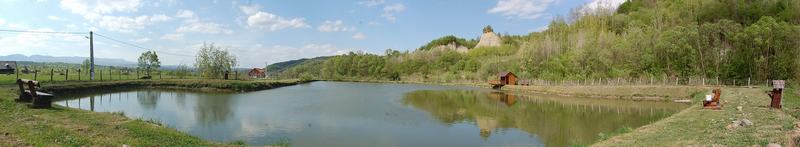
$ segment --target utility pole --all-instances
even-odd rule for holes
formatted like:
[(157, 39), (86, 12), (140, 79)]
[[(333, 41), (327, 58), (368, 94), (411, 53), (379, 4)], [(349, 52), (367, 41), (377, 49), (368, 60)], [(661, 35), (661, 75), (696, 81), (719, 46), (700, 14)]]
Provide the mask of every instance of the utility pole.
[(94, 68), (94, 64), (93, 47), (93, 31), (90, 31), (90, 37), (89, 35), (90, 45), (90, 65), (91, 63), (90, 72), (90, 80), (94, 80), (95, 75)]

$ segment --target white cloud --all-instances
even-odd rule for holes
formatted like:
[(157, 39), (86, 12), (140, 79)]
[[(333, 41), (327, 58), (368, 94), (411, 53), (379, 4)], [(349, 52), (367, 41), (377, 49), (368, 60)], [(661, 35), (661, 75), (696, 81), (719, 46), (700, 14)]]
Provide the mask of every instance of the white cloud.
[(181, 40), (184, 38), (184, 34), (180, 33), (174, 33), (172, 34), (166, 34), (161, 37), (161, 39), (174, 41)]
[(383, 12), (381, 15), (381, 17), (383, 17), (387, 19), (388, 21), (392, 22), (396, 22), (397, 18), (396, 17), (396, 13), (402, 12), (406, 10), (405, 6), (401, 3), (396, 3), (394, 4), (388, 5), (383, 8)]
[(286, 19), (282, 17), (269, 13), (261, 11), (252, 14), (247, 17), (247, 25), (249, 28), (264, 29), (262, 30), (275, 31), (290, 28), (309, 28), (310, 26), (306, 23), (304, 18), (298, 18)]
[(226, 29), (223, 25), (215, 23), (209, 22), (205, 22), (193, 21), (179, 27), (176, 31), (180, 33), (194, 32), (212, 34), (217, 34), (222, 33), (229, 34), (233, 32), (233, 31)]
[(256, 13), (259, 12), (260, 7), (256, 5), (251, 5), (253, 6), (241, 6), (239, 7), (242, 12), (248, 15), (251, 15)]
[(627, 0), (593, 0), (592, 2), (588, 3), (582, 7), (580, 9), (581, 12), (587, 13), (591, 13), (599, 11), (605, 11), (616, 10), (617, 7), (626, 1)]
[(142, 38), (141, 38), (133, 40), (133, 41), (138, 43), (142, 43), (150, 41), (150, 38), (144, 37)]
[(345, 25), (344, 24), (342, 20), (338, 20), (334, 21), (326, 20), (321, 25), (317, 27), (317, 30), (321, 32), (330, 32), (349, 31), (354, 31), (355, 29), (355, 27), (349, 27)]
[(49, 20), (58, 21), (63, 21), (67, 20), (56, 16), (49, 15), (51, 16), (47, 16), (47, 17)]
[(98, 24), (100, 27), (110, 31), (123, 32), (132, 32), (138, 30), (143, 29), (147, 26), (152, 25), (156, 23), (167, 21), (171, 19), (170, 17), (162, 14), (157, 15), (147, 16), (145, 15), (136, 17), (116, 16), (103, 16), (99, 19)]
[(366, 37), (363, 33), (359, 32), (358, 32), (351, 37), (356, 40), (361, 40), (366, 39)]
[(372, 7), (386, 3), (385, 2), (385, 0), (366, 0), (357, 2), (359, 5), (363, 5), (367, 7)]
[(133, 12), (137, 11), (142, 6), (142, 2), (139, 0), (63, 0), (60, 2), (60, 6), (62, 9), (66, 9), (73, 13), (82, 15), (85, 18), (89, 20), (93, 20), (101, 18), (105, 14), (109, 14), (115, 12)]
[(189, 10), (179, 10), (176, 15), (175, 17), (180, 18), (194, 18), (196, 17), (193, 11)]
[(531, 19), (535, 19), (541, 17), (545, 12), (556, 0), (499, 0), (496, 6), (487, 11), (490, 13), (502, 13), (500, 14), (509, 18)]

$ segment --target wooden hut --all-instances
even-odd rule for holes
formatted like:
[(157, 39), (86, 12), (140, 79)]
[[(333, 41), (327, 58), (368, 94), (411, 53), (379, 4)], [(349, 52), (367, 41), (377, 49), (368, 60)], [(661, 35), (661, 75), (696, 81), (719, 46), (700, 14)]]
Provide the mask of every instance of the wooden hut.
[(265, 78), (266, 76), (265, 70), (260, 68), (255, 68), (251, 69), (248, 73), (248, 76), (252, 78)]
[(506, 85), (517, 85), (518, 77), (514, 74), (510, 72), (502, 72), (498, 74), (499, 79), (501, 84)]

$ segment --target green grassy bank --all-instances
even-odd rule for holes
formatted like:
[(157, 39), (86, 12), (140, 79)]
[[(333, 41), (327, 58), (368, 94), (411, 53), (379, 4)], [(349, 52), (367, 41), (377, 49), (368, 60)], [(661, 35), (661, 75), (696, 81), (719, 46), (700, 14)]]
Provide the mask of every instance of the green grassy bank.
[[(784, 110), (767, 108), (770, 100), (764, 92), (768, 88), (723, 88), (722, 98), (723, 110), (708, 110), (702, 109), (700, 95), (694, 98), (691, 107), (662, 120), (636, 129), (629, 133), (622, 134), (594, 144), (594, 146), (719, 146), (751, 146), (755, 145), (764, 146), (770, 143), (775, 143), (790, 146), (796, 145), (800, 130), (795, 124), (799, 121), (787, 112), (796, 109), (799, 104), (797, 95), (788, 95), (784, 97)], [(734, 128), (727, 127), (732, 121), (746, 119), (753, 121), (753, 125)]]
[[(14, 146), (120, 146), (124, 144), (134, 146), (234, 146), (238, 144), (227, 144), (205, 141), (199, 138), (143, 120), (131, 119), (118, 114), (95, 112), (56, 106), (50, 109), (30, 109), (27, 103), (19, 103), (14, 101), (18, 96), (18, 88), (14, 85), (1, 85), (0, 90), (0, 127), (0, 144)], [(87, 90), (114, 87), (137, 86), (147, 86), (169, 88), (184, 88), (235, 91), (249, 91), (274, 88), (302, 83), (306, 81), (289, 80), (273, 81), (233, 81), (211, 80), (131, 80), (126, 81), (75, 82), (63, 83), (50, 83), (43, 85), (43, 89), (57, 93), (81, 90)]]

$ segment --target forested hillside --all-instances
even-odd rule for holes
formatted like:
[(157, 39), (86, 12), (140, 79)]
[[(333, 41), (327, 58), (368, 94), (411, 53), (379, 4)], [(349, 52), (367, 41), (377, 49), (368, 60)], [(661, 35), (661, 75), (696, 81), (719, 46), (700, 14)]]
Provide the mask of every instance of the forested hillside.
[[(671, 1), (649, 0), (634, 0), (623, 3), (617, 10), (574, 11), (571, 15), (554, 19), (547, 30), (520, 36), (501, 35), (504, 45), (499, 47), (473, 48), (467, 53), (460, 53), (450, 50), (432, 50), (426, 45), (414, 51), (401, 52), (388, 49), (384, 55), (378, 55), (353, 53), (332, 57), (324, 61), (307, 62), (285, 71), (284, 75), (293, 76), (305, 75), (326, 79), (344, 79), (353, 78), (387, 80), (431, 81), (446, 82), (459, 80), (480, 81), (494, 78), (494, 74), (501, 71), (511, 71), (526, 79), (571, 80), (606, 78), (669, 77), (693, 78), (748, 79), (758, 80), (777, 79), (798, 79), (800, 64), (800, 1), (788, 0), (677, 0)], [(438, 45), (442, 41), (453, 40), (460, 44), (474, 44), (469, 40), (447, 37), (431, 42)]]

